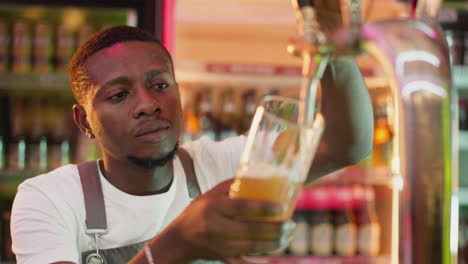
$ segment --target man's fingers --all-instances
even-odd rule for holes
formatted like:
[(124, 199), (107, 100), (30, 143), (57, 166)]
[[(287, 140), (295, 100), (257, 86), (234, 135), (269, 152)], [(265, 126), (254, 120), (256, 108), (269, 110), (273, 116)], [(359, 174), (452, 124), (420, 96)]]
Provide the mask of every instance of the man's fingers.
[(279, 204), (271, 202), (255, 200), (245, 199), (230, 199), (227, 197), (220, 199), (218, 208), (220, 212), (224, 215), (231, 217), (241, 218), (246, 219), (244, 218), (272, 217), (280, 215), (283, 211), (283, 207)]
[(226, 241), (225, 246), (225, 254), (229, 256), (237, 256), (254, 255), (258, 255), (274, 251), (275, 250), (286, 247), (290, 241), (289, 238), (283, 238), (285, 239), (274, 240), (256, 241), (239, 239), (237, 240), (230, 240)]
[(224, 218), (217, 221), (219, 225), (209, 227), (211, 228), (210, 233), (223, 238), (224, 239), (240, 239), (263, 240), (277, 240), (284, 236), (288, 236), (292, 234), (292, 233), (295, 228), (295, 223), (291, 221), (289, 222), (276, 222), (278, 223), (270, 222), (244, 221), (231, 218)]
[(267, 259), (261, 259), (261, 260), (257, 258), (258, 259), (251, 257), (241, 257), (237, 258), (228, 258), (223, 261), (227, 264), (267, 264), (271, 262)]
[(230, 186), (234, 179), (229, 179), (220, 183), (214, 187), (208, 192), (211, 193), (217, 193), (228, 194), (229, 192)]

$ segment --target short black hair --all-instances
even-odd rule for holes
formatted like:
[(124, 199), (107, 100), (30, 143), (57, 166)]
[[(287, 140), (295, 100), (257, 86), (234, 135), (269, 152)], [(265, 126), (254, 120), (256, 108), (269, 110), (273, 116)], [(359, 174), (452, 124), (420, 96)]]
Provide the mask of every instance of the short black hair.
[(128, 26), (111, 26), (101, 30), (91, 36), (77, 49), (70, 62), (68, 70), (69, 72), (71, 86), (74, 96), (78, 103), (83, 104), (85, 99), (86, 94), (90, 91), (91, 85), (84, 64), (89, 57), (101, 50), (109, 47), (117, 43), (131, 41), (136, 41), (151, 42), (160, 46), (169, 59), (170, 65), (174, 73), (172, 57), (169, 52), (159, 40), (151, 34), (141, 29)]

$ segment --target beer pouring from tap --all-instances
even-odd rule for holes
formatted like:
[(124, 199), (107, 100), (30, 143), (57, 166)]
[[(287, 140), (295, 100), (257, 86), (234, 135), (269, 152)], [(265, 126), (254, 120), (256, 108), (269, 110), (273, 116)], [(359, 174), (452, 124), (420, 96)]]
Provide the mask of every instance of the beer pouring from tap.
[(316, 112), (320, 111), (321, 96), (320, 81), (327, 65), (333, 56), (339, 56), (347, 54), (355, 54), (359, 52), (361, 17), (361, 0), (353, 0), (345, 1), (343, 5), (341, 0), (291, 0), (296, 12), (298, 35), (288, 46), (288, 50), (290, 53), (301, 57), (303, 61), (302, 72), (302, 79), (300, 91), (299, 118), (299, 122), (305, 124), (312, 124)]
[(318, 86), (329, 59), (329, 52), (323, 49), (325, 41), (325, 36), (321, 29), (317, 19), (317, 14), (314, 5), (314, 0), (292, 0), (292, 3), (296, 10), (296, 14), (298, 27), (298, 36), (288, 48), (291, 53), (302, 57), (303, 61), (302, 74), (302, 79), (300, 91), (298, 122), (300, 124), (312, 124), (316, 110), (320, 108), (320, 104), (317, 100)]

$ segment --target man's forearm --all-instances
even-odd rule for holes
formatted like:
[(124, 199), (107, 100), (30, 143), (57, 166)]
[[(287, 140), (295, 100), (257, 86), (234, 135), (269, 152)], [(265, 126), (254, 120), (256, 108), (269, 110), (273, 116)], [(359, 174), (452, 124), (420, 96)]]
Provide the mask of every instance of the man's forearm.
[(354, 58), (350, 57), (336, 59), (330, 63), (325, 72), (321, 82), (322, 90), (322, 112), (325, 118), (326, 126), (320, 147), (309, 174), (309, 181), (343, 167), (355, 164), (364, 158), (371, 152), (373, 140), (373, 114), (372, 107), (367, 87), (364, 82), (363, 78)]

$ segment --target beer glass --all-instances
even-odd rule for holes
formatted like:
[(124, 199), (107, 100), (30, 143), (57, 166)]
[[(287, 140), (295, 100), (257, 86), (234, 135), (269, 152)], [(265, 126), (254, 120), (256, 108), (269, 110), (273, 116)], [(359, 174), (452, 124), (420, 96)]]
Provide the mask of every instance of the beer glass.
[(278, 215), (265, 217), (239, 216), (248, 220), (275, 221), (284, 221), (289, 219), (293, 212), (297, 196), (306, 178), (324, 128), (324, 120), (320, 112), (316, 113), (313, 123), (309, 125), (298, 125), (298, 101), (293, 99), (279, 96), (267, 96), (256, 110), (241, 158), (240, 167), (236, 175), (235, 181), (231, 185), (229, 194), (231, 198), (241, 198), (267, 201), (281, 204), (282, 210)]

